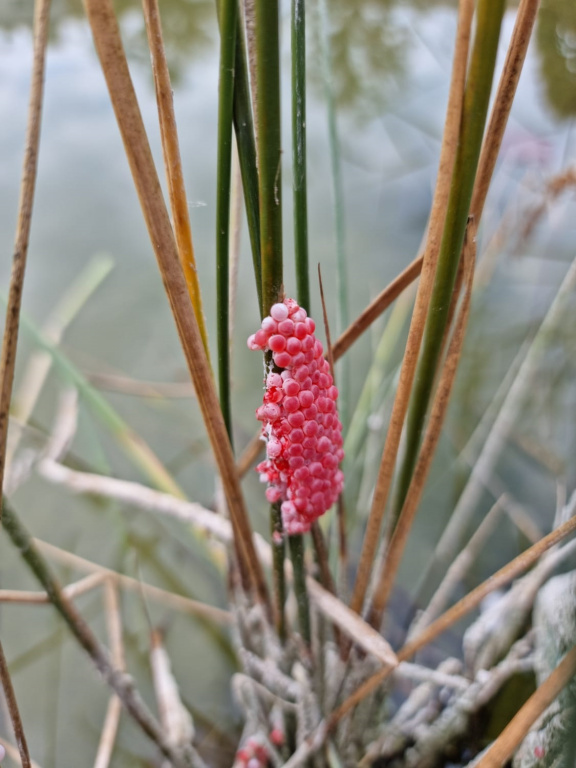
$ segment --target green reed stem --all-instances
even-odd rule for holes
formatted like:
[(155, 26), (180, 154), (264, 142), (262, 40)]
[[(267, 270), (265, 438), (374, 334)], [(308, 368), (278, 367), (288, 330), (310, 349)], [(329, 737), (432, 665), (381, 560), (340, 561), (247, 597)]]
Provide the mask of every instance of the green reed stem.
[(234, 124), (242, 182), (248, 228), (251, 246), (258, 299), (261, 316), (263, 316), (261, 251), (260, 246), (260, 224), (258, 178), (255, 138), (251, 104), (245, 41), (241, 28), (240, 19), (237, 14), (235, 58), (235, 79), (233, 113)]
[(281, 510), (280, 503), (271, 504), (271, 541), (273, 560), (273, 575), (274, 595), (276, 606), (276, 627), (278, 635), (281, 641), (284, 642), (286, 638), (285, 604), (286, 596), (286, 587), (284, 569), (285, 547)]
[[(306, 157), (306, 73), (305, 0), (292, 0), (291, 9), (291, 50), (292, 58), (291, 73), (292, 127), (293, 190), (294, 210), (294, 240), (297, 299), (299, 304), (310, 313), (311, 307), (308, 256), (307, 178)], [(290, 550), (294, 573), (294, 585), (299, 608), (299, 617), (301, 632), (306, 642), (311, 642), (304, 634), (309, 631), (309, 609), (303, 561), (304, 539), (302, 535), (290, 536)]]
[(232, 137), (235, 50), (237, 37), (237, 0), (220, 0), (220, 34), (221, 38), (220, 53), (218, 126), (217, 193), (216, 213), (217, 317), (218, 374), (220, 404), (229, 437), (232, 441), (232, 428), (230, 394), (230, 347), (229, 324), (229, 251)]
[(405, 450), (399, 476), (391, 523), (393, 527), (400, 512), (409, 487), (416, 462), (436, 373), (440, 360), (454, 286), (464, 239), (490, 98), (501, 26), (506, 0), (480, 0), (477, 12), (477, 25), (465, 93), (460, 137), (437, 268), (427, 319), (421, 354), (418, 364), (407, 421)]
[[(258, 177), (254, 128), (251, 104), (246, 48), (238, 6), (239, 0), (236, 0), (236, 18), (234, 72), (233, 118), (243, 190), (248, 229), (250, 239), (259, 305), (262, 316), (262, 283), (261, 264)], [(219, 25), (221, 22), (223, 0), (216, 0)]]
[(292, 0), (291, 11), (292, 93), (292, 143), (294, 218), (294, 240), (297, 295), (298, 303), (310, 313), (310, 294), (308, 256), (307, 178), (306, 157), (306, 53), (305, 0)]
[(311, 643), (311, 636), (310, 613), (308, 596), (306, 586), (306, 580), (304, 560), (305, 547), (304, 546), (304, 538), (302, 535), (288, 536), (289, 549), (293, 566), (294, 589), (297, 601), (299, 623), (301, 636), (309, 646)]
[[(264, 315), (268, 315), (272, 305), (278, 301), (282, 293), (283, 277), (281, 189), (281, 130), (280, 107), (280, 37), (278, 0), (255, 0), (256, 35), (256, 77), (257, 121), (259, 198), (261, 259), (262, 267), (262, 306)], [(285, 633), (284, 604), (285, 585), (284, 580), (284, 545), (274, 547), (274, 582), (277, 599), (277, 624), (280, 637)], [(282, 531), (281, 513), (278, 505), (271, 505), (271, 525), (273, 530)], [(295, 576), (295, 588), (302, 581)]]
[(277, 302), (282, 290), (283, 274), (282, 245), (281, 177), (280, 71), (279, 56), (279, 17), (278, 0), (255, 0), (256, 31), (256, 85), (258, 120), (257, 132), (258, 146), (261, 260), (262, 258), (262, 290), (264, 314), (268, 314), (271, 306)]

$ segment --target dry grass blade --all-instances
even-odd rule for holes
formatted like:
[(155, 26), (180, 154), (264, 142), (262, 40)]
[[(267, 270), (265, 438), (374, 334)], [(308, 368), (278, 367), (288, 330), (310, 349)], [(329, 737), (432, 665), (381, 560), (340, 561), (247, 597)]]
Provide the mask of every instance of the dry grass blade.
[(261, 565), (254, 548), (252, 533), (231, 447), (218, 401), (213, 379), (196, 318), (191, 305), (179, 262), (177, 249), (129, 71), (114, 11), (110, 0), (84, 0), (101, 65), (104, 73), (152, 244), (155, 252), (211, 444), (213, 449), (229, 509), (237, 552), (252, 581), (252, 585), (260, 601), (270, 610), (268, 591)]
[(527, 51), (540, 2), (540, 0), (521, 0), (518, 11), (513, 32), (488, 125), (481, 153), (470, 212), (479, 223), (503, 137)]
[(307, 588), (311, 599), (322, 613), (351, 638), (361, 648), (372, 655), (388, 667), (393, 668), (398, 665), (398, 659), (388, 642), (375, 630), (340, 600), (310, 577), (307, 581)]
[(182, 167), (176, 121), (173, 104), (173, 94), (163, 39), (159, 9), (157, 0), (142, 0), (151, 58), (159, 117), (163, 153), (176, 241), (182, 269), (199, 328), (207, 355), (209, 354), (208, 339), (193, 246), (190, 220)]
[[(48, 38), (50, 0), (37, 0), (34, 13), (34, 43), (33, 66), (23, 168), (18, 215), (5, 325), (0, 362), (0, 489), (3, 484), (6, 456), (8, 421), (13, 382), (18, 336), (22, 295), (30, 232), (32, 212), (36, 180), (43, 96), (46, 50)], [(0, 522), (3, 513), (0, 508)]]
[[(125, 660), (122, 636), (122, 624), (117, 589), (115, 584), (111, 579), (107, 579), (104, 591), (104, 599), (108, 640), (113, 664), (117, 669), (125, 670)], [(108, 768), (112, 757), (121, 714), (122, 704), (118, 696), (114, 695), (110, 698), (94, 764), (94, 768)]]
[(231, 624), (232, 616), (229, 612), (174, 593), (117, 572), (38, 539), (33, 539), (34, 543), (42, 553), (52, 559), (82, 571), (100, 574), (112, 580), (119, 586), (129, 591), (140, 592), (164, 605), (169, 606), (194, 616), (199, 616), (221, 624)]
[(356, 341), (385, 310), (400, 296), (403, 291), (417, 279), (422, 270), (423, 256), (419, 255), (416, 259), (409, 264), (389, 285), (384, 288), (340, 336), (333, 345), (331, 350), (334, 361), (340, 359)]
[(361, 612), (379, 539), (381, 525), (391, 485), (394, 467), (411, 392), (429, 304), (444, 225), (445, 215), (457, 149), (463, 101), (470, 35), (474, 4), (472, 0), (460, 0), (458, 26), (444, 134), (440, 158), (438, 176), (432, 207), (428, 237), (425, 249), (422, 271), (395, 398), (362, 549), (351, 606), (357, 613)]
[(383, 614), (396, 577), (412, 525), (421, 499), (445, 418), (460, 359), (470, 310), (476, 253), (476, 229), (471, 221), (468, 227), (462, 258), (465, 285), (464, 296), (434, 399), (425, 435), (408, 493), (383, 562), (377, 586), (374, 595), (369, 619), (371, 626), (380, 627)]
[(86, 378), (95, 388), (142, 398), (157, 399), (189, 399), (195, 397), (195, 392), (190, 382), (166, 382), (137, 380), (130, 377), (114, 374), (95, 371), (85, 374)]
[[(0, 603), (35, 604), (45, 604), (50, 602), (50, 598), (46, 592), (34, 591), (10, 590), (0, 590)], [(62, 591), (69, 599), (73, 599), (93, 589), (101, 584), (107, 577), (104, 573), (97, 572), (66, 586)]]
[(536, 721), (555, 699), (576, 673), (576, 647), (573, 647), (550, 675), (521, 708), (492, 745), (475, 766), (475, 768), (498, 768), (506, 764)]
[[(576, 517), (571, 517), (568, 521), (515, 558), (477, 587), (431, 624), (419, 635), (404, 646), (397, 654), (398, 661), (407, 660), (478, 606), (486, 596), (495, 590), (505, 586), (537, 562), (544, 553), (576, 530)], [(339, 720), (371, 693), (389, 676), (390, 670), (384, 669), (372, 676), (353, 693), (330, 717), (330, 727), (334, 727)]]

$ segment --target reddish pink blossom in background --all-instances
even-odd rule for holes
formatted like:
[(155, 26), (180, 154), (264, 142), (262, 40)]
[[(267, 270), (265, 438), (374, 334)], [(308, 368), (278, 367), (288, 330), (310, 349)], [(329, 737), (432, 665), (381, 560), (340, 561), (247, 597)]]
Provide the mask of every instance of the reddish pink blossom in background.
[(298, 534), (309, 531), (311, 524), (334, 504), (343, 488), (343, 475), (338, 466), (343, 458), (342, 426), (336, 408), (338, 389), (334, 386), (328, 362), (324, 359), (322, 343), (314, 336), (315, 323), (295, 300), (287, 298), (284, 302), (273, 305), (269, 316), (264, 319), (260, 329), (248, 338), (248, 347), (253, 350), (271, 351), (276, 368), (284, 370), (268, 372), (263, 403), (256, 411), (257, 418), (263, 422), (262, 433), (267, 445), (267, 458), (257, 466), (262, 482), (269, 483), (265, 494), (271, 503), (280, 502), (285, 533)]

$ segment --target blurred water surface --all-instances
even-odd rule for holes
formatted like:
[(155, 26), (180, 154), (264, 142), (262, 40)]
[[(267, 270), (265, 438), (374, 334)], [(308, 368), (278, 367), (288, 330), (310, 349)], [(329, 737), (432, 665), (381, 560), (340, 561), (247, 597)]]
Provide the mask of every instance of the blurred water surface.
[[(39, 169), (23, 310), (40, 327), (67, 287), (98, 252), (112, 255), (116, 267), (65, 334), (62, 349), (84, 373), (117, 374), (149, 382), (186, 382), (185, 367), (81, 4), (75, 0), (54, 0)], [(489, 243), (504, 216), (491, 281), (477, 291), (469, 334), (450, 418), (402, 574), (402, 599), (415, 591), (422, 561), (429, 554), (450, 511), (465, 473), (455, 458), (491, 400), (521, 342), (544, 313), (574, 253), (576, 209), (572, 192), (555, 201), (528, 240), (518, 237), (528, 211), (540, 202), (544, 181), (575, 161), (573, 121), (576, 110), (576, 7), (572, 0), (548, 0), (542, 7), (486, 211), (482, 245)], [(438, 159), (455, 27), (455, 3), (384, 0), (333, 0), (328, 4), (345, 198), (350, 310), (351, 318), (415, 256), (426, 225)], [(33, 476), (13, 499), (35, 535), (101, 563), (217, 605), (226, 604), (225, 584), (182, 527), (117, 505), (73, 497)], [(45, 768), (91, 765), (108, 695), (48, 608), (2, 607), (0, 625), (22, 707), (33, 757)], [(214, 230), (217, 98), (217, 29), (212, 1), (164, 0), (161, 5), (199, 271), (212, 343), (214, 339)], [(575, 373), (574, 332), (569, 328), (551, 345), (539, 386), (498, 475), (542, 530), (550, 526), (555, 502), (555, 475), (574, 483), (575, 390), (567, 383)], [(0, 286), (6, 291), (18, 199), (31, 59), (31, 1), (4, 0), (0, 8), (0, 207)], [(106, 391), (105, 396), (163, 460), (192, 499), (212, 505), (214, 493), (213, 465), (194, 399), (150, 399)], [(205, 716), (204, 733), (233, 732), (239, 721), (227, 685), (234, 663), (204, 625), (150, 603), (153, 621), (167, 621), (169, 648), (186, 701)], [(322, 265), (331, 320), (335, 315), (335, 246), (326, 111), (318, 50), (318, 28), (309, 23), (308, 145), (311, 260)], [(261, 361), (246, 351), (245, 338), (259, 323), (247, 238), (243, 233), (233, 354), (235, 443), (241, 449), (255, 430), (253, 415), (261, 390)], [(161, 164), (157, 118), (141, 11), (136, 0), (116, 2), (134, 81), (158, 168)], [(79, 465), (125, 478), (142, 480), (89, 410), (83, 409), (72, 453)], [(147, 619), (140, 599), (124, 597), (129, 666), (148, 700), (152, 700), (147, 658)], [(283, 84), (286, 290), (293, 293), (288, 81)], [(62, 382), (53, 374), (44, 390), (23, 444), (36, 448), (51, 426)], [(510, 524), (504, 522), (499, 540), (473, 572), (474, 580), (488, 574), (527, 543)], [(148, 765), (149, 748), (126, 718), (123, 722), (115, 765)], [(360, 395), (377, 335), (373, 333), (352, 350), (352, 402)], [(0, 571), (1, 586), (34, 587), (31, 580), (3, 537)], [(256, 476), (244, 482), (255, 525), (266, 532), (266, 509)], [(105, 629), (100, 601), (94, 594), (80, 602), (100, 633)], [(18, 361), (17, 386), (33, 343), (23, 332)], [(288, 6), (284, 4), (283, 73), (289, 73)], [(365, 455), (349, 458), (352, 488), (362, 484), (357, 474)], [(500, 66), (514, 19), (514, 8), (507, 14), (501, 44)], [(371, 420), (373, 444), (382, 445), (384, 419)], [(390, 375), (401, 354), (401, 342), (391, 356)], [(314, 289), (313, 309), (318, 316), (318, 293)], [(231, 763), (224, 749), (221, 764)], [(10, 732), (3, 718), (0, 732)]]

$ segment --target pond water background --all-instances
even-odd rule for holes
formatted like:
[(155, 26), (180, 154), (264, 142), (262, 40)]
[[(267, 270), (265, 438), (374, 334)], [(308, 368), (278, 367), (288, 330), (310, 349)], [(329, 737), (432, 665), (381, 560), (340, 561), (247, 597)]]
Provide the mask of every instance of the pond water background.
[[(120, 374), (144, 381), (186, 382), (185, 367), (89, 31), (78, 2), (54, 1), (37, 189), (23, 309), (40, 327), (65, 290), (98, 252), (114, 258), (114, 269), (65, 334), (63, 350), (84, 371)], [(455, 27), (454, 4), (374, 0), (334, 0), (329, 4), (344, 184), (350, 315), (354, 315), (415, 256), (426, 224), (437, 165)], [(482, 242), (488, 242), (504, 213), (512, 224), (502, 243), (491, 284), (477, 294), (459, 382), (446, 432), (401, 577), (403, 600), (417, 587), (420, 563), (431, 551), (463, 479), (453, 460), (490, 401), (521, 342), (546, 309), (575, 252), (575, 195), (562, 196), (527, 242), (516, 237), (524, 213), (539, 199), (544, 180), (574, 162), (576, 147), (576, 7), (571, 0), (550, 0), (542, 9), (486, 210)], [(35, 535), (98, 562), (216, 605), (226, 605), (225, 585), (178, 524), (154, 519), (116, 504), (80, 499), (33, 476), (13, 500)], [(108, 694), (48, 608), (2, 607), (0, 629), (12, 667), (33, 756), (45, 768), (91, 765), (102, 723)], [(199, 272), (212, 343), (215, 337), (214, 231), (217, 98), (216, 26), (212, 2), (173, 0), (161, 3)], [(558, 461), (569, 488), (574, 481), (575, 389), (567, 383), (575, 373), (574, 332), (567, 326), (564, 340), (550, 348), (542, 378), (498, 476), (543, 531), (551, 524), (555, 501), (555, 478), (520, 441), (522, 436)], [(0, 244), (0, 284), (6, 293), (18, 198), (31, 59), (31, 1), (5, 0), (0, 5)], [(224, 742), (239, 724), (227, 683), (235, 663), (205, 626), (151, 603), (152, 620), (168, 624), (167, 642), (182, 690), (209, 740)], [(105, 392), (108, 399), (166, 463), (191, 499), (211, 505), (214, 493), (213, 467), (197, 408), (192, 399), (158, 400)], [(310, 25), (308, 131), (311, 262), (322, 264), (331, 320), (335, 313), (335, 245), (326, 116), (314, 24)], [(254, 432), (253, 412), (261, 392), (261, 362), (246, 351), (245, 338), (259, 323), (247, 238), (243, 233), (233, 354), (235, 443), (240, 449)], [(139, 4), (125, 0), (117, 4), (136, 89), (159, 169), (161, 156), (150, 68)], [(84, 466), (126, 478), (142, 480), (90, 412), (83, 409), (73, 455)], [(129, 668), (151, 702), (147, 654), (147, 618), (139, 598), (124, 597)], [(288, 74), (289, 62), (287, 11), (284, 7), (284, 208), (287, 293), (293, 292)], [(498, 540), (470, 577), (484, 577), (526, 544), (511, 524), (504, 522)], [(151, 750), (128, 719), (124, 718), (114, 765), (146, 765)], [(1, 587), (36, 587), (3, 536), (1, 543)], [(34, 414), (35, 430), (49, 431), (62, 383), (52, 374)], [(352, 404), (365, 381), (374, 333), (352, 350)], [(256, 476), (244, 482), (255, 525), (266, 531), (266, 508)], [(104, 633), (101, 601), (94, 595), (79, 602), (99, 632)], [(18, 360), (17, 385), (33, 343), (23, 332)], [(512, 28), (514, 11), (506, 15), (499, 66)], [(372, 419), (377, 445), (383, 441), (383, 423)], [(38, 446), (38, 431), (26, 436), (24, 445)], [(392, 357), (390, 371), (399, 363), (400, 342)], [(6, 718), (0, 720), (0, 734), (9, 734)], [(318, 315), (318, 292), (314, 289), (313, 306)], [(231, 764), (223, 749), (222, 765)]]

